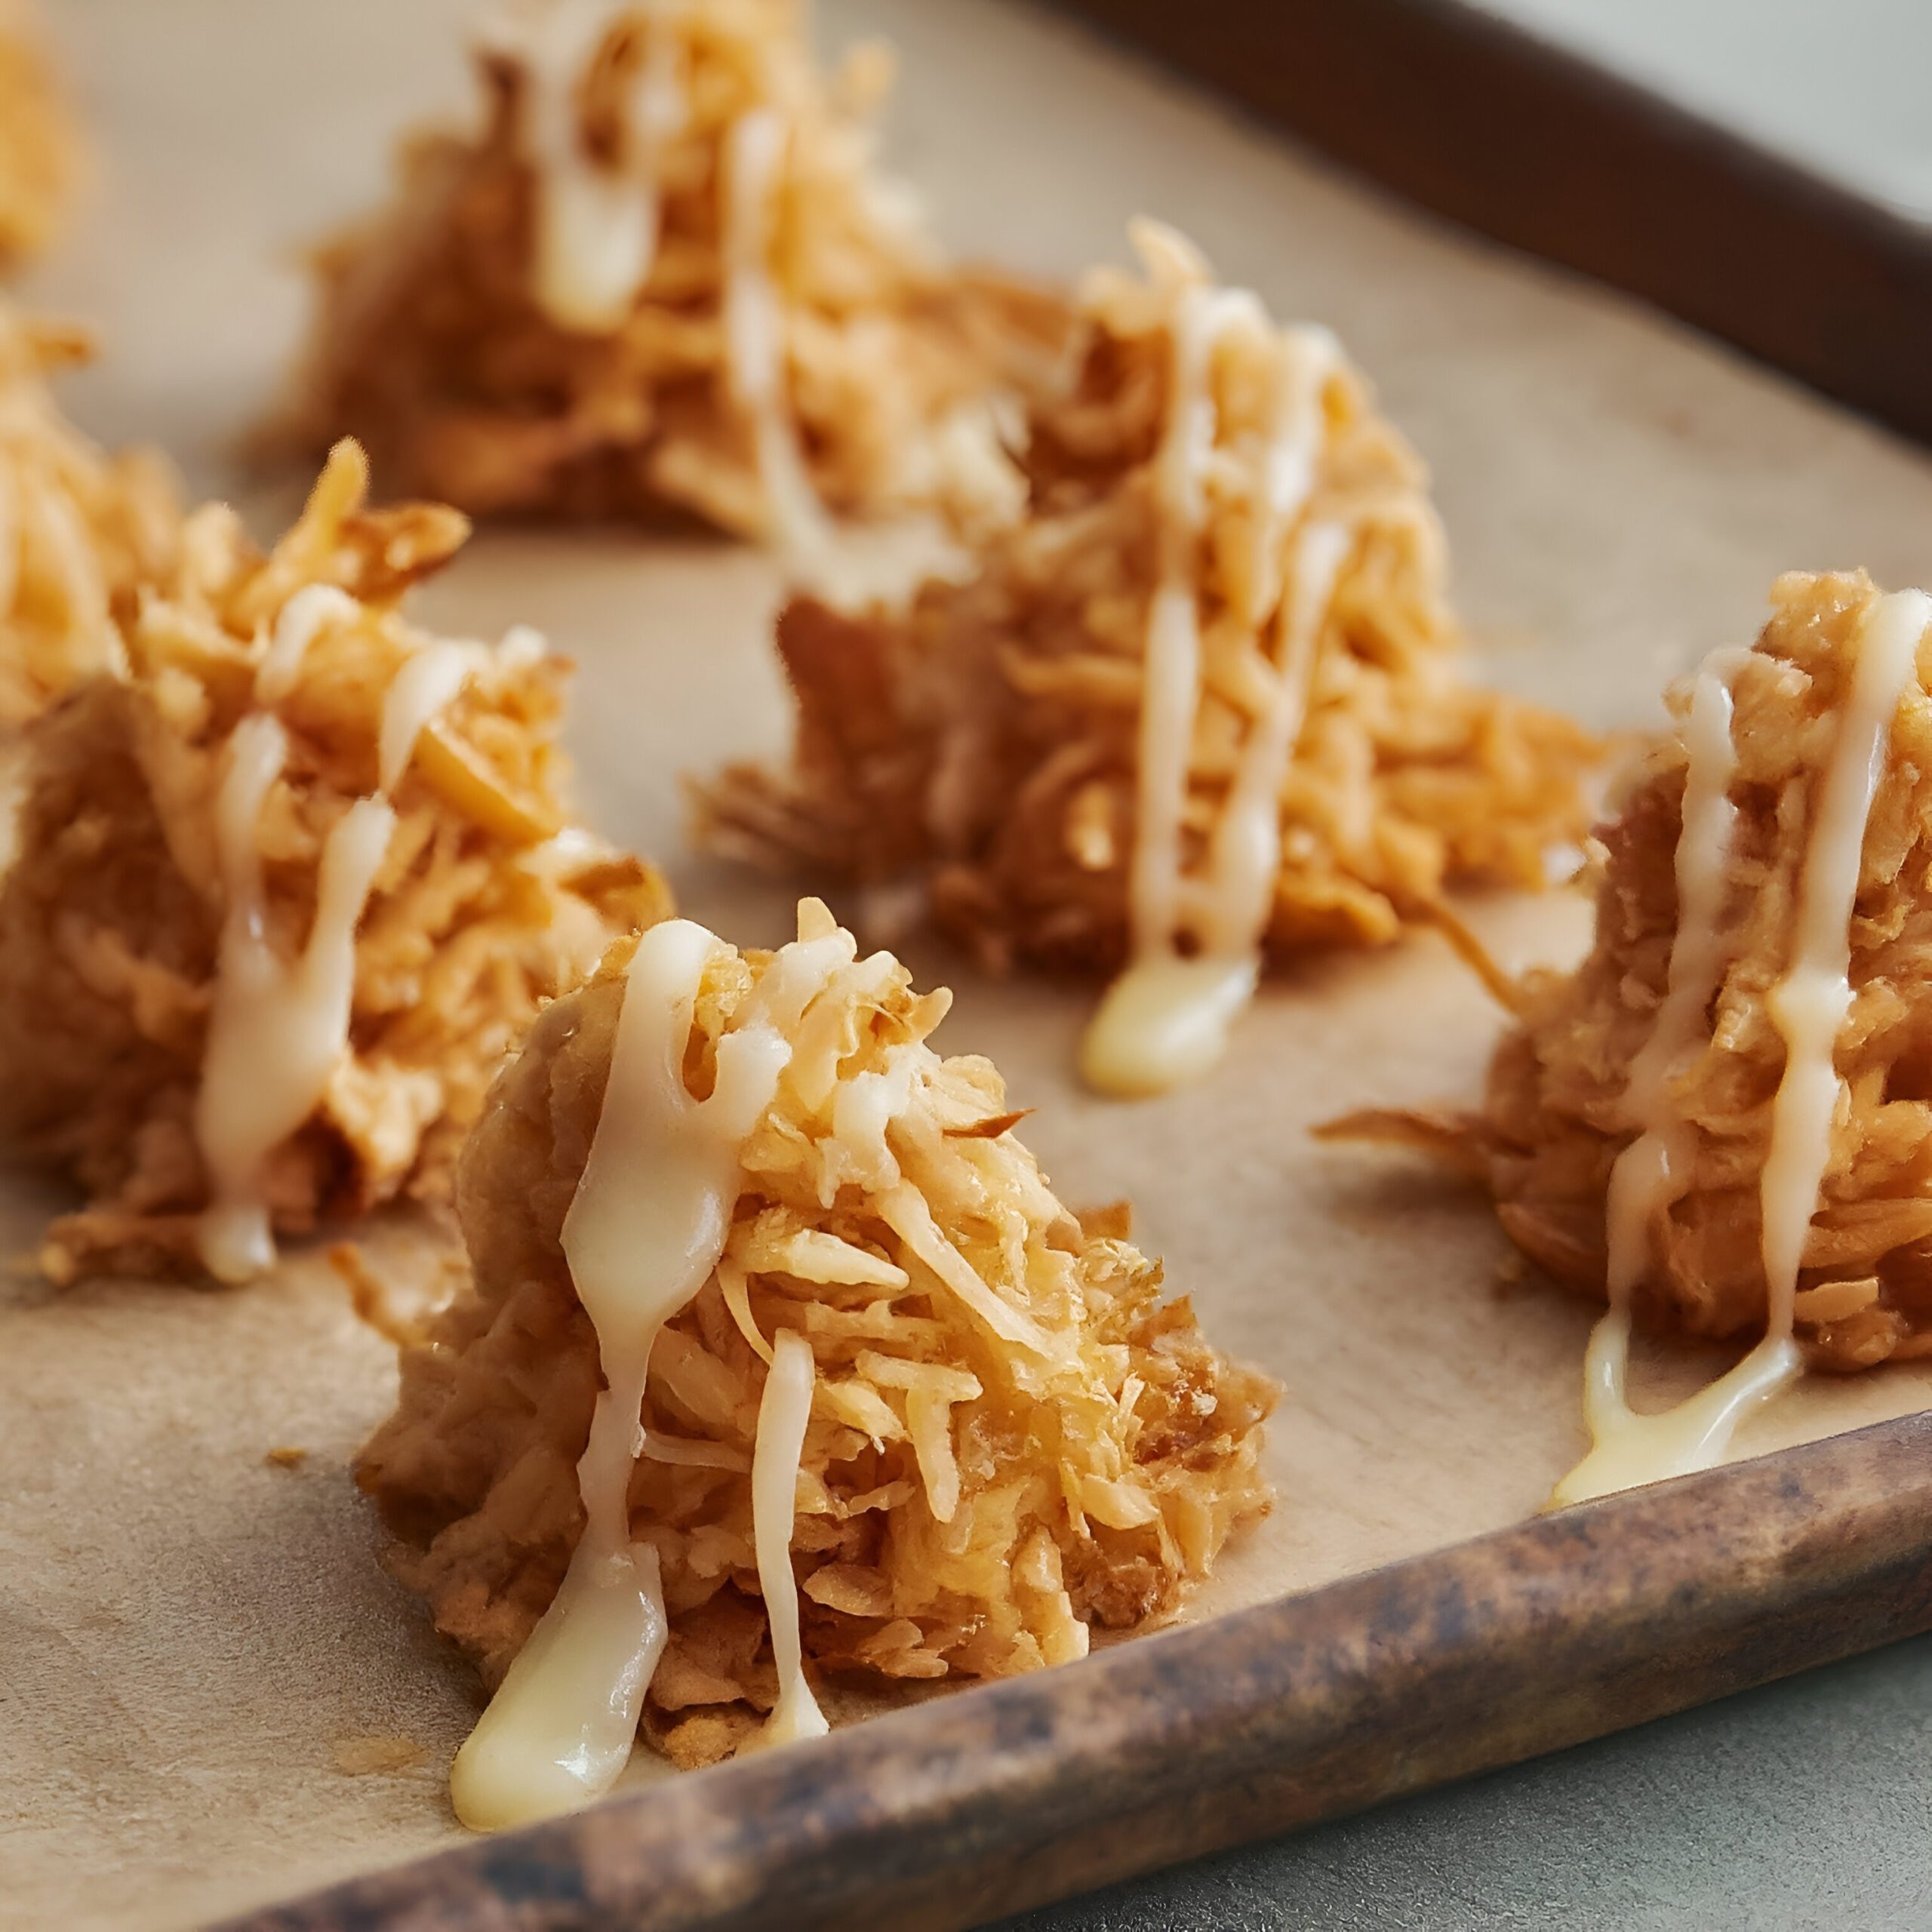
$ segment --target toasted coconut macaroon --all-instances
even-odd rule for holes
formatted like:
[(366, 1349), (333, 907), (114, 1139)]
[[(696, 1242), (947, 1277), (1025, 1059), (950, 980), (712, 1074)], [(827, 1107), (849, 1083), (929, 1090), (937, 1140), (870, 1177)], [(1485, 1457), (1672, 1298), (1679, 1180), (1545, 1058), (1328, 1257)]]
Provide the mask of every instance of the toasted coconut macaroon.
[(456, 1152), (502, 1060), (543, 1001), (590, 971), (614, 937), (668, 909), (656, 875), (568, 827), (560, 795), (560, 673), (533, 633), (513, 633), (496, 648), (429, 637), (400, 614), (403, 594), (461, 543), (465, 520), (441, 506), (365, 512), (361, 454), (346, 444), (331, 459), (300, 520), (266, 558), (251, 547), (225, 506), (208, 506), (187, 521), (180, 566), (165, 592), (146, 596), (126, 634), (125, 670), (86, 681), (29, 727), (19, 855), (0, 881), (0, 1143), (75, 1177), (91, 1203), (53, 1226), (43, 1254), (48, 1272), (200, 1269), (237, 1279), (270, 1264), (273, 1238), (401, 1195), (446, 1194)]
[(477, 50), (488, 103), (478, 134), (423, 134), (408, 145), (395, 205), (326, 246), (318, 257), (322, 294), (295, 426), (312, 441), (347, 431), (365, 438), (382, 485), (438, 496), (474, 512), (622, 517), (678, 512), (806, 554), (823, 535), (823, 510), (866, 516), (937, 506), (971, 523), (1017, 509), (1019, 478), (1000, 448), (989, 398), (1060, 340), (1066, 313), (1059, 300), (941, 264), (902, 190), (875, 175), (865, 112), (890, 77), (882, 49), (863, 48), (829, 81), (814, 63), (799, 0), (722, 0), (662, 7), (597, 0), (532, 0), (501, 15)]
[[(0, 302), (0, 734), (19, 728), (72, 685), (122, 663), (118, 626), (132, 619), (137, 587), (160, 582), (174, 566), (181, 519), (171, 472), (159, 456), (140, 449), (111, 456), (91, 441), (63, 416), (48, 384), (51, 374), (90, 359), (92, 344), (83, 330), (24, 317)], [(0, 141), (5, 141), (4, 103), (0, 103)]]
[(401, 1540), (396, 1565), (497, 1694), (452, 1774), (459, 1815), (490, 1826), (587, 1800), (617, 1775), (638, 1728), (680, 1766), (823, 1728), (811, 1681), (823, 1672), (887, 1681), (1001, 1676), (1082, 1656), (1091, 1625), (1126, 1629), (1171, 1612), (1238, 1524), (1269, 1506), (1257, 1456), (1273, 1385), (1216, 1354), (1184, 1300), (1161, 1303), (1159, 1265), (1065, 1210), (1021, 1143), (999, 1074), (981, 1058), (941, 1059), (927, 1041), (950, 995), (918, 993), (891, 954), (864, 958), (819, 903), (805, 901), (795, 944), (742, 955), (688, 921), (669, 921), (614, 950), (594, 982), (546, 1009), (495, 1089), (460, 1167), (457, 1203), (474, 1280), (403, 1358), (400, 1406), (363, 1454), (359, 1478)]
[(49, 242), (70, 198), (80, 168), (81, 143), (71, 109), (45, 52), (38, 9), (30, 0), (0, 0), (0, 268), (39, 251)]
[[(1720, 1460), (1737, 1419), (1810, 1362), (1844, 1371), (1932, 1351), (1932, 649), (1924, 638), (1932, 600), (1918, 591), (1882, 596), (1863, 574), (1787, 575), (1773, 586), (1774, 614), (1753, 648), (1721, 650), (1669, 695), (1676, 728), (1635, 777), (1615, 817), (1600, 830), (1595, 942), (1576, 971), (1532, 974), (1475, 1115), (1361, 1114), (1328, 1131), (1409, 1140), (1458, 1164), (1488, 1185), (1511, 1238), (1558, 1281), (1611, 1306), (1592, 1345), (1587, 1410), (1598, 1447), (1558, 1494), (1564, 1500)], [(1743, 1362), (1691, 1402), (1661, 1415), (1633, 1415), (1623, 1398), (1623, 1367), (1632, 1326), (1756, 1344)]]
[(737, 768), (700, 796), (703, 832), (723, 848), (869, 883), (922, 871), (934, 919), (998, 969), (1014, 958), (1122, 977), (1090, 1035), (1085, 1061), (1097, 1083), (1125, 1092), (1158, 1091), (1211, 1065), (1266, 955), (1314, 943), (1380, 944), (1436, 909), (1451, 880), (1543, 881), (1546, 848), (1587, 823), (1577, 773), (1592, 747), (1572, 724), (1466, 682), (1459, 632), (1444, 595), (1444, 542), (1417, 459), (1372, 407), (1365, 386), (1325, 331), (1277, 327), (1250, 294), (1215, 286), (1193, 249), (1172, 232), (1144, 221), (1134, 228), (1146, 278), (1102, 271), (1087, 287), (1077, 378), (1031, 417), (1029, 515), (983, 545), (970, 577), (928, 583), (905, 609), (854, 617), (799, 601), (782, 615), (778, 645), (798, 703), (798, 746), (789, 773)]

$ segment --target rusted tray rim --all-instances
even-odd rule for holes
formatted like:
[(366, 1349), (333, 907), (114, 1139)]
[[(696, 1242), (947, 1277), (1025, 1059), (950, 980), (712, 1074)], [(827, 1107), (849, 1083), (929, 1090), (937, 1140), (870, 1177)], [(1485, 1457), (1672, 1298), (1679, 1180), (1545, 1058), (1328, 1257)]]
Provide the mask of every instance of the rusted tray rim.
[(1918, 1415), (1530, 1521), (1316, 1589), (1109, 1648), (1080, 1664), (948, 1696), (840, 1732), (825, 1741), (642, 1788), (578, 1816), (460, 1847), (230, 1922), (229, 1932), (573, 1932), (609, 1926), (666, 1932), (866, 1925), (952, 1927), (1553, 1749), (1932, 1627), (1932, 1415)]

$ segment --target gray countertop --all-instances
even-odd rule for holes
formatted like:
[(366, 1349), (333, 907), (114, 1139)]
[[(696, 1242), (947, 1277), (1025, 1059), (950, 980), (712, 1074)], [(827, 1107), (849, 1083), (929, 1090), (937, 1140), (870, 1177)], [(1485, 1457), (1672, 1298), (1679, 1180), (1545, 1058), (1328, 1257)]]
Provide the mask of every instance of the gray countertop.
[(1789, 1932), (1817, 1927), (1878, 1932), (1932, 1924), (1932, 1638), (1906, 1643), (1558, 1755), (1350, 1819), (1261, 1843), (1005, 1921), (999, 1932), (1321, 1932), (1373, 1927), (1396, 1932), (1643, 1932), (1668, 1927)]
[(1577, 51), (1762, 145), (1780, 151), (1856, 191), (1922, 220), (1932, 218), (1932, 125), (1924, 110), (1924, 74), (1932, 52), (1932, 10), (1921, 0), (1476, 0), (1476, 4)]

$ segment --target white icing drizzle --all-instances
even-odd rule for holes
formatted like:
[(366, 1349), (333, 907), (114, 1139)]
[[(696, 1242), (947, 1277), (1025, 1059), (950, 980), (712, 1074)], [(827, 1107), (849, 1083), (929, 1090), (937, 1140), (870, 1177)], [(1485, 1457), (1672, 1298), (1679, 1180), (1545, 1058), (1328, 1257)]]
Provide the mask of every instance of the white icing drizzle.
[(489, 655), (486, 647), (459, 640), (434, 640), (414, 652), (395, 673), (386, 695), (379, 735), (379, 788), (385, 795), (392, 792), (407, 768), (422, 731), (454, 700), (470, 675)]
[(1669, 1086), (1687, 1057), (1705, 1044), (1706, 1011), (1721, 983), (1725, 959), (1722, 923), (1727, 870), (1738, 813), (1729, 795), (1737, 762), (1732, 732), (1733, 681), (1751, 654), (1747, 650), (1727, 647), (1708, 658), (1695, 677), (1684, 734), (1686, 757), (1678, 839), (1673, 859), (1678, 920), (1667, 966), (1666, 991), (1649, 1036), (1632, 1063), (1623, 1109), (1639, 1134), (1612, 1168), (1608, 1205), (1609, 1288), (1614, 1299), (1626, 1299), (1647, 1266), (1648, 1234), (1656, 1214), (1680, 1196), (1688, 1179), (1687, 1160), (1695, 1148), (1688, 1129), (1670, 1103)]
[[(274, 1148), (307, 1119), (337, 1063), (346, 1038), (354, 983), (354, 932), (394, 826), (394, 814), (381, 800), (361, 800), (330, 829), (319, 860), (315, 908), (307, 944), (293, 961), (279, 956), (269, 934), (259, 826), (267, 798), (287, 760), (287, 734), (272, 713), (260, 709), (242, 718), (232, 734), (216, 809), (217, 848), (226, 903), (194, 1121), (211, 1198), (198, 1232), (202, 1260), (217, 1280), (245, 1281), (272, 1266), (275, 1254), (264, 1187), (266, 1162)], [(309, 648), (328, 625), (355, 620), (361, 607), (338, 587), (313, 584), (294, 592), (283, 605), (257, 671), (254, 689), (258, 704), (276, 703), (294, 688)]]
[(781, 301), (770, 271), (777, 187), (789, 133), (776, 111), (761, 108), (740, 116), (731, 127), (724, 165), (719, 226), (724, 279), (723, 322), (728, 386), (751, 431), (755, 469), (764, 495), (771, 539), (783, 554), (800, 559), (817, 555), (829, 540), (825, 514), (810, 479), (795, 437), (786, 393), (785, 329)]
[(1747, 653), (1718, 653), (1698, 673), (1685, 731), (1687, 759), (1681, 828), (1675, 860), (1679, 909), (1663, 1000), (1651, 1036), (1632, 1065), (1625, 1109), (1640, 1133), (1614, 1165), (1606, 1201), (1610, 1309), (1592, 1334), (1586, 1367), (1585, 1406), (1593, 1448), (1552, 1494), (1553, 1506), (1712, 1466), (1723, 1458), (1740, 1418), (1798, 1376), (1803, 1358), (1793, 1337), (1793, 1308), (1803, 1252), (1829, 1159), (1831, 1124), (1840, 1086), (1835, 1044), (1850, 1010), (1850, 928), (1866, 827), (1883, 772), (1891, 720), (1914, 670), (1918, 642), (1932, 618), (1932, 598), (1912, 590), (1877, 600), (1862, 620), (1851, 688), (1819, 794), (1801, 867), (1789, 964), (1767, 996), (1767, 1008), (1786, 1047), (1786, 1062), (1773, 1103), (1770, 1141), (1761, 1179), (1761, 1251), (1767, 1299), (1765, 1337), (1730, 1371), (1687, 1401), (1656, 1414), (1633, 1412), (1626, 1397), (1632, 1294), (1647, 1265), (1651, 1230), (1687, 1185), (1695, 1134), (1672, 1106), (1669, 1084), (1703, 1037), (1706, 1011), (1722, 979), (1724, 879), (1737, 814), (1727, 794), (1736, 768), (1730, 685)]
[(1250, 1005), (1259, 984), (1260, 961), (1251, 955), (1229, 958), (1209, 954), (1187, 958), (1169, 946), (1134, 961), (1106, 992), (1081, 1042), (1080, 1066), (1084, 1077), (1096, 1090), (1122, 1097), (1152, 1096), (1206, 1075), (1223, 1058), (1233, 1024)]
[(678, 38), (669, 26), (669, 8), (663, 5), (641, 10), (648, 24), (641, 70), (628, 103), (626, 154), (617, 165), (600, 164), (583, 149), (577, 91), (620, 11), (608, 0), (546, 0), (497, 21), (485, 41), (517, 61), (523, 82), (518, 135), (534, 181), (536, 211), (532, 292), (539, 305), (561, 327), (589, 334), (610, 334), (623, 325), (649, 278), (656, 259), (662, 217), (657, 176), (663, 148), (685, 126), (688, 112)]
[(309, 648), (328, 625), (353, 623), (360, 615), (360, 606), (347, 592), (331, 584), (313, 584), (297, 590), (283, 605), (255, 677), (254, 690), (257, 703), (272, 706), (285, 700), (296, 687)]
[(740, 1186), (741, 1146), (771, 1101), (791, 1050), (761, 1006), (717, 1043), (714, 1091), (703, 1102), (690, 1096), (682, 1070), (703, 972), (722, 945), (702, 927), (678, 919), (647, 930), (629, 968), (605, 1097), (585, 1170), (563, 1227), (563, 1246), (577, 1293), (595, 1328), (605, 1379), (578, 1472), (586, 1520), (562, 1586), (451, 1767), (451, 1794), (459, 1817), (476, 1829), (508, 1826), (583, 1804), (609, 1788), (629, 1758), (648, 1683), (668, 1634), (655, 1548), (631, 1539), (628, 1491), (644, 1441), (641, 1419), (651, 1349), (663, 1325), (698, 1293), (721, 1255)]
[[(1268, 332), (1281, 365), (1273, 421), (1251, 478), (1255, 549), (1242, 620), (1260, 626), (1275, 605), (1275, 662), (1263, 706), (1249, 721), (1201, 881), (1184, 878), (1182, 835), (1195, 724), (1201, 699), (1199, 566), (1209, 466), (1217, 452), (1212, 362), (1221, 341), (1232, 329), (1269, 330), (1260, 304), (1248, 291), (1211, 288), (1184, 243), (1144, 223), (1138, 234), (1156, 272), (1189, 278), (1177, 291), (1171, 323), (1168, 413), (1152, 469), (1161, 526), (1159, 565), (1147, 630), (1139, 732), (1135, 841), (1129, 870), (1131, 961), (1105, 996), (1082, 1044), (1081, 1069), (1095, 1088), (1125, 1096), (1158, 1093), (1207, 1072), (1224, 1054), (1230, 1026), (1253, 997), (1281, 854), (1280, 793), (1303, 719), (1323, 625), (1353, 534), (1346, 525), (1309, 519), (1291, 546), (1286, 586), (1277, 559), (1313, 492), (1324, 423), (1321, 397), (1337, 355), (1332, 338), (1315, 329)], [(1198, 952), (1184, 954), (1179, 942), (1192, 907)]]
[(506, 668), (519, 669), (529, 668), (543, 662), (549, 654), (549, 644), (543, 633), (531, 625), (518, 623), (508, 626), (497, 645), (494, 655), (498, 663)]
[[(438, 641), (406, 657), (386, 691), (380, 734), (378, 792), (354, 803), (327, 834), (318, 862), (315, 908), (306, 944), (293, 960), (282, 958), (269, 933), (260, 841), (261, 815), (288, 758), (288, 735), (272, 710), (260, 708), (242, 718), (232, 734), (216, 808), (217, 847), (226, 904), (195, 1115), (195, 1133), (209, 1180), (210, 1203), (198, 1228), (199, 1254), (211, 1275), (226, 1282), (248, 1280), (272, 1267), (276, 1255), (264, 1184), (268, 1158), (312, 1112), (347, 1046), (355, 977), (355, 935), (396, 823), (388, 797), (405, 771), (421, 731), (455, 696), (486, 650), (478, 644)], [(362, 607), (338, 587), (313, 584), (294, 592), (283, 605), (256, 672), (257, 705), (272, 706), (294, 691), (309, 648), (328, 626), (358, 621)]]
[(1746, 1362), (1697, 1396), (1663, 1412), (1643, 1415), (1630, 1409), (1626, 1393), (1632, 1293), (1648, 1266), (1651, 1229), (1687, 1186), (1697, 1138), (1671, 1103), (1670, 1084), (1706, 1039), (1706, 1013), (1721, 983), (1725, 960), (1722, 921), (1727, 872), (1737, 814), (1728, 794), (1737, 763), (1732, 733), (1732, 684), (1749, 652), (1727, 647), (1710, 657), (1696, 675), (1684, 732), (1686, 763), (1679, 836), (1674, 860), (1678, 909), (1663, 998), (1650, 1035), (1632, 1064), (1623, 1110), (1638, 1135), (1614, 1163), (1606, 1195), (1609, 1308), (1593, 1331), (1586, 1361), (1584, 1408), (1594, 1447), (1552, 1496), (1558, 1506), (1706, 1466), (1721, 1457), (1737, 1417), (1779, 1383), (1783, 1360)]
[(773, 1358), (760, 1404), (752, 1467), (754, 1538), (760, 1586), (768, 1619), (780, 1693), (760, 1740), (768, 1745), (825, 1734), (829, 1727), (804, 1674), (798, 1593), (790, 1557), (796, 1489), (815, 1380), (814, 1358), (810, 1344), (795, 1330), (780, 1329), (773, 1338)]
[(1767, 1010), (1787, 1048), (1787, 1066), (1774, 1099), (1772, 1140), (1761, 1184), (1765, 1263), (1773, 1321), (1787, 1330), (1811, 1215), (1829, 1158), (1831, 1125), (1841, 1084), (1834, 1063), (1835, 1044), (1850, 1009), (1850, 931), (1869, 819), (1883, 774), (1893, 718), (1915, 670), (1918, 642), (1932, 620), (1932, 596), (1909, 589), (1879, 599), (1864, 616), (1850, 695), (1818, 804), (1800, 884), (1796, 936), (1788, 970), (1766, 997)]
[(1280, 795), (1306, 712), (1321, 631), (1352, 536), (1345, 525), (1312, 521), (1302, 532), (1294, 547), (1292, 580), (1284, 603), (1277, 669), (1266, 707), (1250, 724), (1212, 840), (1210, 862), (1211, 889), (1202, 935), (1207, 952), (1253, 958), (1272, 906), (1281, 853)]
[(331, 828), (320, 857), (314, 918), (306, 945), (292, 961), (278, 955), (269, 937), (258, 826), (263, 806), (287, 758), (287, 734), (272, 714), (257, 712), (240, 721), (229, 740), (228, 768), (217, 803), (217, 841), (227, 906), (218, 944), (217, 977), (195, 1107), (195, 1129), (209, 1178), (211, 1201), (199, 1229), (202, 1259), (217, 1279), (238, 1282), (266, 1271), (275, 1259), (263, 1172), (269, 1153), (308, 1118), (339, 1060), (346, 1038), (354, 980), (355, 930), (394, 827), (394, 812), (384, 800), (360, 799)]

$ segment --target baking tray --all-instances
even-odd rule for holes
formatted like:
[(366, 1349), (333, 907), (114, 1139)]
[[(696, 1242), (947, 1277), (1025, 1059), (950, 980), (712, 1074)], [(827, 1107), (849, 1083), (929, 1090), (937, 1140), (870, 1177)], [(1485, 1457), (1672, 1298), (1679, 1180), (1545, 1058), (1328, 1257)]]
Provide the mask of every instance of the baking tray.
[(1912, 1417), (1542, 1519), (1321, 1589), (1112, 1649), (1069, 1672), (1013, 1681), (839, 1732), (820, 1751), (751, 1759), (611, 1801), (598, 1810), (373, 1877), (235, 1922), (232, 1932), (338, 1932), (380, 1925), (491, 1932), (635, 1924), (669, 1932), (755, 1932), (859, 1925), (949, 1928), (1580, 1741), (1932, 1626), (1932, 1555), (1924, 1529), (1932, 1491), (1932, 1418)]
[[(320, 1927), (956, 1924), (1595, 1734), (1932, 1624), (1920, 1535), (1927, 1478), (1925, 1368), (1810, 1385), (1752, 1424), (1747, 1452), (1838, 1439), (1556, 1518), (1527, 1520), (1576, 1452), (1584, 1305), (1499, 1276), (1506, 1251), (1480, 1202), (1398, 1160), (1313, 1145), (1306, 1129), (1342, 1109), (1468, 1094), (1498, 1023), (1482, 992), (1433, 940), (1367, 958), (1313, 962), (1269, 985), (1221, 1073), (1158, 1104), (1124, 1108), (1081, 1092), (1070, 1066), (1086, 991), (1032, 980), (989, 984), (937, 947), (914, 950), (916, 971), (959, 992), (942, 1044), (997, 1058), (1064, 1197), (1135, 1199), (1140, 1232), (1218, 1339), (1287, 1383), (1269, 1454), (1281, 1502), (1171, 1630), (1026, 1681), (961, 1690), (795, 1752), (628, 1792), (583, 1819), (488, 1842), (464, 1839), (446, 1811), (442, 1773), (476, 1707), (465, 1673), (377, 1565), (378, 1538), (346, 1467), (392, 1398), (392, 1366), (313, 1253), (242, 1294), (118, 1285), (0, 1290), (0, 1887), (9, 1925), (144, 1930), (232, 1917)], [(1778, 570), (1863, 562), (1893, 583), (1932, 578), (1932, 465), (1904, 444), (1635, 304), (1448, 229), (1348, 180), (1056, 17), (980, 0), (851, 0), (826, 10), (829, 41), (881, 29), (904, 59), (891, 147), (958, 248), (1060, 275), (1121, 250), (1126, 218), (1145, 209), (1192, 230), (1227, 275), (1339, 329), (1433, 466), (1484, 675), (1607, 725), (1651, 721), (1663, 681), (1714, 642), (1748, 636)], [(269, 398), (303, 312), (296, 249), (376, 192), (394, 131), (463, 91), (457, 2), (66, 0), (57, 19), (104, 150), (97, 197), (72, 245), (29, 292), (100, 321), (111, 354), (71, 392), (75, 411), (103, 436), (164, 440), (203, 491), (234, 489), (232, 440)], [(786, 719), (767, 638), (777, 583), (765, 560), (720, 543), (510, 531), (485, 535), (425, 600), (425, 617), (471, 635), (534, 622), (580, 665), (573, 742), (592, 821), (666, 861), (688, 910), (750, 944), (784, 931), (785, 891), (692, 857), (680, 841), (679, 771), (782, 746)], [(1587, 910), (1563, 897), (1472, 903), (1469, 915), (1508, 961), (1560, 958), (1581, 943)], [(0, 1237), (27, 1246), (51, 1203), (13, 1180), (0, 1186)], [(1709, 1373), (1709, 1356), (1647, 1359), (1644, 1383), (1665, 1394)], [(242, 500), (263, 531), (291, 507), (288, 491)], [(384, 1266), (411, 1266), (409, 1229), (376, 1230)]]

